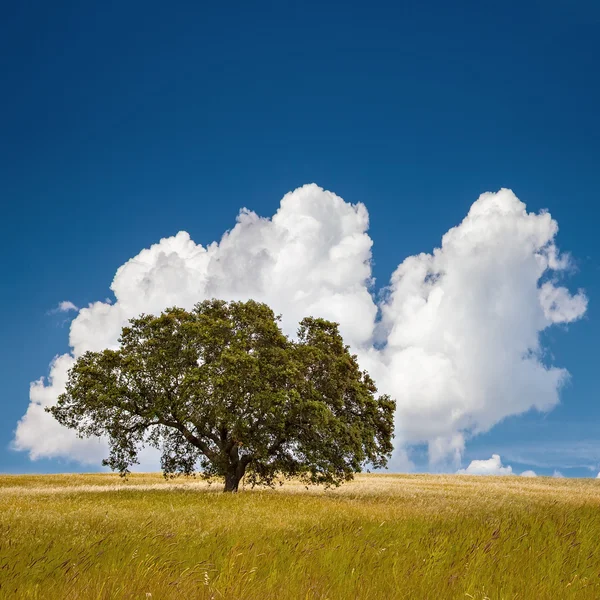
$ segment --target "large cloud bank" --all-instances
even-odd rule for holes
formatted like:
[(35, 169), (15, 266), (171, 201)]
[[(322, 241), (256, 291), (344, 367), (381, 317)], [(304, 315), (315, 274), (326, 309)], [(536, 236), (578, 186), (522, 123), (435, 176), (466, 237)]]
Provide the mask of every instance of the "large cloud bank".
[(252, 298), (266, 302), (283, 315), (283, 330), (293, 336), (300, 318), (308, 314), (338, 321), (343, 334), (381, 389), (396, 398), (396, 465), (401, 465), (407, 446), (427, 443), (431, 463), (460, 460), (467, 437), (488, 430), (504, 418), (533, 408), (545, 411), (556, 405), (568, 371), (543, 363), (539, 333), (556, 323), (568, 323), (583, 317), (588, 302), (582, 292), (572, 294), (556, 280), (569, 266), (568, 257), (560, 256), (554, 241), (559, 227), (548, 213), (527, 213), (525, 205), (509, 190), (480, 195), (461, 224), (444, 234), (441, 245), (431, 253), (408, 257), (397, 267), (379, 305), (374, 299), (367, 208), (362, 204), (353, 205), (313, 184), (286, 194), (273, 218), (263, 218), (243, 208), (234, 227), (219, 240), (205, 247), (192, 241), (186, 231), (162, 240), (118, 268), (111, 286), (116, 302), (97, 302), (79, 311), (70, 328), (71, 353), (53, 359), (48, 376), (31, 384), (30, 405), (16, 428), (14, 447), (29, 452), (30, 457), (67, 457), (86, 462), (98, 462), (107, 453), (104, 441), (80, 440), (57, 424), (45, 410), (63, 389), (69, 367), (82, 352), (116, 346), (121, 327), (140, 312), (156, 313), (173, 304), (188, 308), (204, 298), (244, 299)]

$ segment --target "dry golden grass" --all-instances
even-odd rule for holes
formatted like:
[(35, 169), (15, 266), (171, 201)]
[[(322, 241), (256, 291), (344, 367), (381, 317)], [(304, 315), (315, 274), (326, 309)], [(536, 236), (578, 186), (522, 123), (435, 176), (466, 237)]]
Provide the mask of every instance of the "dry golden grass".
[(236, 495), (220, 494), (221, 486), (186, 480), (166, 481), (158, 474), (137, 474), (124, 481), (111, 474), (82, 475), (0, 476), (0, 598), (112, 599), (117, 598), (284, 599), (421, 598), (525, 599), (600, 598), (600, 481), (539, 478), (406, 475), (364, 475), (336, 490), (309, 489), (293, 482), (275, 490), (245, 490)]

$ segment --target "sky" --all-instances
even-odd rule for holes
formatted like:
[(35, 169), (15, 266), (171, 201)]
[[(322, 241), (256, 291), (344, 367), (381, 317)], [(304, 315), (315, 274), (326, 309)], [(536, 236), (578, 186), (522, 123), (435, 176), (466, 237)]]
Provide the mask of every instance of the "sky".
[[(42, 410), (60, 394), (71, 361), (86, 350), (113, 346), (126, 319), (175, 304), (189, 306), (205, 297), (267, 300), (283, 317), (284, 330), (292, 336), (299, 318), (309, 313), (339, 321), (343, 335), (383, 392), (390, 392), (398, 402), (393, 470), (595, 477), (600, 470), (600, 410), (597, 379), (598, 299), (600, 291), (600, 251), (597, 240), (600, 146), (599, 5), (589, 0), (515, 3), (461, 2), (460, 10), (445, 2), (211, 3), (105, 2), (100, 4), (23, 2), (5, 6), (0, 24), (0, 61), (4, 83), (0, 115), (1, 252), (4, 260), (0, 357), (3, 387), (0, 393), (0, 473), (99, 471), (105, 442), (77, 440)], [(156, 467), (156, 457), (148, 453), (142, 466)]]

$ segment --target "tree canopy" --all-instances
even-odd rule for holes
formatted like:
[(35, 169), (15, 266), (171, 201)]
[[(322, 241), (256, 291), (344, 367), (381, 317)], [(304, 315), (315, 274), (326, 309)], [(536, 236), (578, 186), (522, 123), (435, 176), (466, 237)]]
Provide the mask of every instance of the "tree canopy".
[(143, 315), (130, 321), (122, 331), (119, 349), (84, 353), (70, 370), (65, 392), (49, 410), (60, 423), (76, 431), (80, 437), (103, 436), (109, 439), (110, 454), (102, 463), (126, 476), (144, 444), (161, 450), (161, 466), (165, 476), (200, 472), (204, 477), (220, 476), (225, 478), (225, 491), (236, 491), (243, 476), (251, 484), (272, 485), (277, 477), (301, 477), (305, 482), (338, 485), (366, 466), (384, 467), (392, 451), (394, 401), (387, 395), (376, 396), (377, 388), (366, 371), (361, 371), (356, 358), (342, 340), (336, 323), (310, 317), (301, 320), (296, 341), (288, 339), (279, 328), (279, 319), (268, 306), (254, 301), (232, 302), (209, 300), (197, 304), (191, 311), (171, 307), (159, 316)]

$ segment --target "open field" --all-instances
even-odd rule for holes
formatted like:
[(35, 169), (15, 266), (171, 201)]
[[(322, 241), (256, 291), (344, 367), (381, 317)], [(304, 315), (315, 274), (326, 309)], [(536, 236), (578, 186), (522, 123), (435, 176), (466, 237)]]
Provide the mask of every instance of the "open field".
[(364, 475), (336, 490), (307, 489), (293, 482), (273, 491), (245, 490), (236, 495), (220, 493), (221, 486), (189, 481), (166, 482), (160, 475), (133, 474), (126, 483), (114, 475), (0, 476), (0, 597), (52, 599), (174, 598), (229, 599), (435, 599), (600, 599), (600, 481), (539, 478), (406, 475)]

